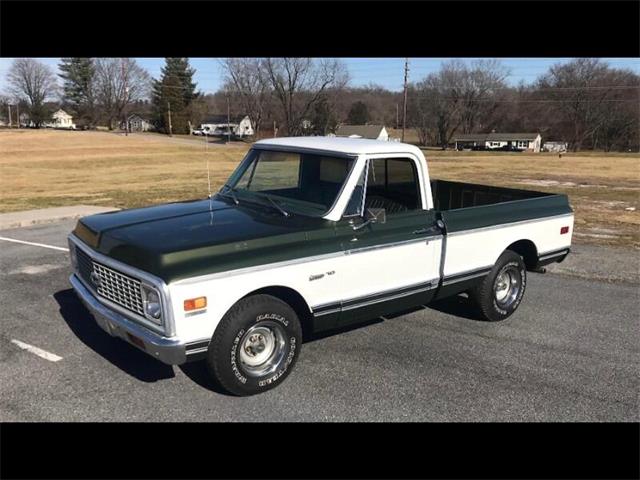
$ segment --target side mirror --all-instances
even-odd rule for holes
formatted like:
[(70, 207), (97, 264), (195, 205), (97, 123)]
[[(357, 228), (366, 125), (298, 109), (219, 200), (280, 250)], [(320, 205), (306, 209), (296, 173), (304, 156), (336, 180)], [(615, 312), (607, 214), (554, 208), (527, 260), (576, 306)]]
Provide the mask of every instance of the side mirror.
[(359, 230), (372, 223), (379, 223), (383, 224), (386, 223), (386, 210), (383, 208), (368, 208), (365, 213), (363, 222), (359, 224), (353, 224), (353, 230)]
[(373, 223), (379, 223), (383, 224), (386, 223), (386, 210), (383, 208), (368, 208), (365, 213), (365, 219)]

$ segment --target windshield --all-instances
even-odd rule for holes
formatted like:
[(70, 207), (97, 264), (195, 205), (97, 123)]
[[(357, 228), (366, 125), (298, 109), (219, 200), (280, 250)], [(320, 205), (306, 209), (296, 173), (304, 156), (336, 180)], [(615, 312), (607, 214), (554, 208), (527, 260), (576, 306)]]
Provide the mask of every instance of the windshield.
[(269, 197), (276, 200), (278, 205), (289, 212), (313, 216), (323, 216), (329, 211), (335, 202), (351, 170), (355, 159), (297, 152), (286, 152), (256, 149), (252, 149), (231, 178), (228, 185), (240, 197), (251, 198)]

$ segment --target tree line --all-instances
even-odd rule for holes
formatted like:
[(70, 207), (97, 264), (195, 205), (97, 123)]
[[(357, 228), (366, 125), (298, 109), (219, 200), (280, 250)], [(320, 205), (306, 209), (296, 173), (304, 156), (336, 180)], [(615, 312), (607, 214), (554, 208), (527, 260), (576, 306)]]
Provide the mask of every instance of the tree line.
[[(219, 60), (223, 75), (223, 86), (212, 95), (198, 91), (194, 76), (196, 72), (187, 58), (166, 58), (159, 78), (153, 79), (133, 58), (62, 58), (57, 77), (49, 67), (33, 59), (16, 59), (7, 73), (8, 95), (0, 99), (0, 104), (15, 103), (38, 127), (51, 116), (51, 101), (55, 99), (74, 116), (74, 121), (90, 128), (101, 125), (117, 129), (129, 113), (138, 113), (147, 116), (159, 132), (188, 133), (211, 113), (249, 116), (257, 137), (279, 135), (324, 135), (334, 132), (339, 124), (378, 124), (398, 128), (402, 126), (402, 92), (391, 91), (375, 84), (362, 87), (350, 86), (348, 68), (341, 60), (302, 58), (229, 58)], [(499, 60), (443, 61), (440, 69), (408, 85), (406, 125), (417, 132), (421, 145), (448, 148), (457, 134), (500, 132), (539, 132), (545, 140), (566, 141), (572, 149), (638, 150), (640, 143), (640, 76), (629, 69), (615, 68), (599, 59), (577, 59), (567, 62), (559, 62), (531, 83), (514, 86), (507, 82), (510, 72)]]

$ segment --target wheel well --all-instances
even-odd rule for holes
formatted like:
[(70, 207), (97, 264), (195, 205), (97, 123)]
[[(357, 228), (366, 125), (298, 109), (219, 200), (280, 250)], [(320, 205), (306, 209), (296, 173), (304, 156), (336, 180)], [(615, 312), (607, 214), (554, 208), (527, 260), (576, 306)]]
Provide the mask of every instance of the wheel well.
[(524, 262), (528, 270), (529, 269), (533, 269), (536, 265), (538, 261), (538, 254), (537, 249), (534, 243), (530, 240), (520, 240), (513, 243), (507, 247), (507, 250), (513, 251), (523, 257)]
[(313, 329), (312, 322), (312, 316), (310, 307), (300, 293), (291, 288), (282, 286), (269, 286), (251, 292), (244, 296), (246, 297), (258, 294), (266, 294), (278, 298), (288, 304), (295, 312), (300, 320), (301, 325), (304, 337), (311, 334)]

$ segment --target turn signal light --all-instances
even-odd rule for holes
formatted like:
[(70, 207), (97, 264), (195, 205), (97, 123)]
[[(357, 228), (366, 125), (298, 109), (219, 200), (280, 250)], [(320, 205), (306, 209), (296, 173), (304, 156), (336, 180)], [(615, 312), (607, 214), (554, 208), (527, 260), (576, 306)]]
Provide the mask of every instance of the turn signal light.
[(199, 297), (191, 299), (184, 300), (184, 311), (189, 311), (201, 309), (206, 308), (207, 304), (206, 297), (202, 296), (204, 297)]
[(565, 234), (569, 232), (569, 227), (567, 226), (563, 226), (565, 227), (561, 227), (560, 234)]

